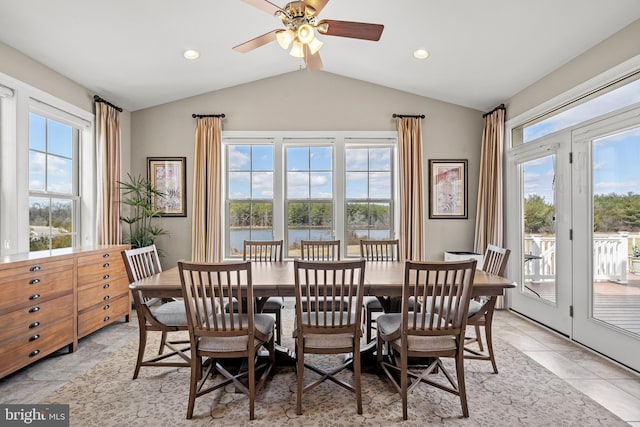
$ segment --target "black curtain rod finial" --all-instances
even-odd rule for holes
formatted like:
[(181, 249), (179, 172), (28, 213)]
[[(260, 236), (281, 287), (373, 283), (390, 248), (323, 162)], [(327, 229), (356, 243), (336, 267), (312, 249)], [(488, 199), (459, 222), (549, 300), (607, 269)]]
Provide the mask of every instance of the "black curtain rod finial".
[(425, 117), (425, 115), (424, 114), (418, 115), (409, 115), (399, 114), (393, 113), (392, 117), (395, 118), (417, 118), (424, 119)]
[(97, 102), (104, 103), (112, 107), (118, 111), (122, 113), (123, 109), (111, 103), (97, 95), (94, 95), (93, 100), (94, 98), (94, 102)]
[(499, 110), (505, 110), (506, 112), (506, 108), (504, 104), (500, 104), (500, 105), (496, 107), (492, 110), (484, 114), (483, 115), (482, 117), (484, 118), (493, 113)]
[(192, 114), (192, 118), (198, 118), (215, 117), (224, 118), (226, 117), (224, 113), (218, 114), (194, 114), (196, 113)]

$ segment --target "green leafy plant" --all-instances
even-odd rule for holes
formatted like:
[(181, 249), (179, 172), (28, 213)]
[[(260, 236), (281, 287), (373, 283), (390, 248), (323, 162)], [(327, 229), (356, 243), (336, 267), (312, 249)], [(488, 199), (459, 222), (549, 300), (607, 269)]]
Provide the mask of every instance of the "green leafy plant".
[(128, 206), (129, 216), (121, 216), (120, 220), (128, 225), (128, 232), (125, 236), (125, 242), (129, 243), (133, 249), (148, 246), (154, 243), (156, 238), (160, 236), (169, 234), (168, 232), (154, 223), (154, 219), (160, 217), (161, 211), (154, 209), (152, 203), (153, 197), (164, 197), (163, 193), (156, 189), (151, 181), (139, 174), (136, 178), (127, 173), (128, 179), (124, 182), (119, 181), (122, 197), (121, 203)]
[(640, 246), (638, 245), (633, 245), (632, 248), (632, 257), (639, 257), (640, 259)]

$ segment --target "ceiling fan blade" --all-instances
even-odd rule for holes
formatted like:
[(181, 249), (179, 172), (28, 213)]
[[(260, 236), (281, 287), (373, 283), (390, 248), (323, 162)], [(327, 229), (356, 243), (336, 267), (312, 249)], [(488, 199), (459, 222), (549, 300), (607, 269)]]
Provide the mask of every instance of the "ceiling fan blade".
[(232, 48), (233, 50), (244, 53), (248, 52), (259, 47), (276, 40), (276, 32), (279, 30), (274, 30), (270, 32), (265, 34), (264, 34)]
[(315, 11), (314, 15), (317, 16), (326, 5), (327, 4), (329, 0), (306, 0), (305, 2), (308, 6), (312, 7)]
[(318, 51), (313, 56), (307, 44), (303, 45), (304, 57), (305, 65), (308, 70), (319, 70), (323, 68), (323, 64)]
[(272, 3), (267, 0), (241, 0), (246, 3), (259, 9), (269, 14), (274, 16), (284, 12), (280, 7)]
[[(380, 24), (373, 24), (360, 22), (356, 22), (332, 20), (321, 20), (318, 24), (318, 31), (322, 34), (344, 37), (368, 40), (375, 41), (379, 41), (385, 25)], [(326, 31), (322, 31), (325, 23), (327, 27)]]

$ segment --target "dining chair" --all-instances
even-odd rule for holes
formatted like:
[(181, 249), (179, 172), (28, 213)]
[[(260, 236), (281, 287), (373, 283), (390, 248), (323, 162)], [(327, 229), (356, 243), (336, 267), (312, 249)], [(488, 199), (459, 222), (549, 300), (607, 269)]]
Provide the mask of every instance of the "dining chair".
[[(296, 414), (302, 415), (302, 395), (313, 389), (325, 380), (329, 380), (356, 394), (357, 413), (362, 414), (360, 340), (362, 335), (361, 322), (361, 310), (366, 262), (362, 260), (352, 261), (310, 261), (294, 260), (294, 274), (296, 301), (296, 313), (293, 336), (295, 340), (297, 364), (297, 381)], [(337, 378), (337, 374), (349, 366), (352, 361), (348, 360), (328, 372), (305, 362), (305, 353), (318, 354), (338, 354), (351, 353), (353, 357), (353, 384)], [(320, 375), (319, 379), (304, 385), (304, 375), (306, 368)], [(308, 311), (302, 311), (303, 302), (314, 309)], [(337, 299), (346, 302), (346, 305), (329, 303)]]
[[(397, 262), (399, 259), (399, 240), (382, 240), (360, 239), (360, 251), (361, 257), (367, 261), (382, 261)], [(372, 341), (372, 331), (374, 328), (373, 324), (375, 323), (374, 313), (380, 313), (384, 311), (379, 299), (374, 296), (365, 296), (363, 299), (363, 308), (364, 312), (363, 321), (366, 333), (366, 342)]]
[[(469, 310), (469, 316), (467, 320), (467, 325), (475, 327), (475, 336), (465, 338), (465, 358), (470, 359), (483, 360), (487, 360), (491, 361), (494, 373), (498, 373), (493, 347), (492, 336), (492, 322), (497, 296), (479, 297), (470, 301)], [(494, 275), (503, 276), (509, 258), (510, 250), (489, 244), (485, 252), (482, 270)], [(487, 351), (485, 354), (480, 331), (480, 326), (484, 327), (485, 337)], [(475, 342), (479, 345), (477, 350), (469, 345)]]
[[(167, 341), (168, 332), (184, 331), (188, 330), (186, 313), (184, 303), (180, 301), (173, 300), (165, 302), (158, 298), (149, 297), (144, 290), (131, 291), (139, 325), (139, 339), (138, 352), (133, 379), (137, 379), (141, 366), (190, 367), (189, 347), (180, 349), (179, 344), (189, 344), (188, 340)], [(121, 252), (128, 277), (130, 283), (162, 272), (155, 244), (146, 247), (127, 250)], [(147, 341), (147, 333), (151, 331), (161, 332), (161, 339), (158, 356), (143, 360)], [(179, 356), (184, 361), (165, 361), (175, 355)], [(165, 347), (169, 349), (171, 353), (164, 353)], [(153, 306), (159, 303), (159, 306)]]
[[(187, 415), (187, 420), (192, 418), (196, 398), (233, 383), (236, 389), (248, 396), (250, 420), (255, 419), (255, 395), (263, 387), (275, 360), (274, 333), (274, 319), (271, 315), (254, 313), (254, 301), (250, 261), (223, 263), (199, 263), (178, 261), (178, 269), (187, 312), (191, 349), (191, 369)], [(239, 304), (237, 311), (218, 313), (215, 307), (223, 307), (232, 298), (239, 300), (246, 296), (247, 308), (245, 313), (243, 304)], [(246, 369), (236, 374), (232, 374), (223, 361), (228, 361), (234, 359), (246, 359)], [(222, 374), (224, 381), (207, 385), (206, 381), (212, 372)], [(268, 359), (258, 363), (257, 358), (259, 348), (266, 348), (268, 352)], [(263, 370), (260, 378), (256, 382), (256, 372)], [(206, 373), (202, 373), (203, 364), (207, 367)], [(209, 363), (203, 363), (203, 358), (207, 358)]]
[(335, 261), (340, 260), (340, 240), (301, 240), (301, 259), (304, 260), (331, 261)]
[[(243, 244), (243, 260), (247, 261), (262, 262), (283, 262), (283, 240), (271, 241), (255, 241), (245, 240)], [(264, 303), (261, 313), (275, 314), (275, 324), (276, 336), (275, 341), (279, 346), (281, 343), (281, 325), (282, 311), (284, 308), (284, 301), (283, 297), (269, 297)]]
[[(406, 261), (403, 284), (401, 313), (383, 314), (377, 318), (377, 362), (394, 385), (401, 396), (403, 420), (408, 418), (407, 407), (408, 393), (422, 382), (459, 396), (464, 417), (469, 417), (464, 376), (464, 337), (468, 310), (477, 260), (446, 262), (428, 262)], [(446, 357), (455, 358), (456, 380), (449, 373), (440, 359)], [(411, 297), (416, 300), (429, 298), (418, 311), (409, 311), (409, 301)], [(413, 364), (417, 360), (428, 363), (427, 367)], [(437, 380), (437, 374), (443, 374), (447, 382)], [(386, 347), (386, 359), (382, 354)], [(437, 312), (446, 313), (440, 316)], [(395, 374), (400, 375), (398, 381)]]

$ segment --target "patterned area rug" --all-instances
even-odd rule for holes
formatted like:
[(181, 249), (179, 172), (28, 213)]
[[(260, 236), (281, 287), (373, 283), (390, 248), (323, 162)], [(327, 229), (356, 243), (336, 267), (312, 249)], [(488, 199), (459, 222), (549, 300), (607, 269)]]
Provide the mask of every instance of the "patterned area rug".
[[(470, 418), (462, 418), (459, 398), (424, 384), (419, 385), (408, 398), (409, 420), (403, 423), (399, 396), (385, 377), (369, 373), (363, 374), (363, 415), (356, 413), (355, 395), (330, 382), (326, 382), (303, 396), (303, 416), (295, 415), (296, 374), (292, 367), (280, 367), (256, 400), (256, 420), (249, 422), (248, 399), (230, 387), (223, 391), (217, 391), (197, 399), (193, 419), (186, 420), (189, 374), (189, 368), (155, 368), (143, 367), (137, 380), (131, 380), (137, 351), (137, 341), (128, 343), (106, 360), (52, 394), (44, 403), (70, 403), (71, 426), (240, 426), (244, 425), (259, 426), (344, 426), (397, 424), (422, 426), (428, 424), (479, 426), (627, 426), (623, 421), (503, 341), (497, 340), (495, 344), (500, 374), (491, 374), (489, 362), (465, 360), (465, 368)], [(324, 365), (337, 361), (330, 356), (315, 356), (314, 361)], [(293, 343), (288, 330), (283, 332), (283, 345), (292, 348)], [(157, 350), (158, 337), (152, 337), (147, 349)], [(314, 374), (305, 369), (305, 376), (310, 379)], [(347, 371), (344, 378), (351, 380), (351, 372)]]

